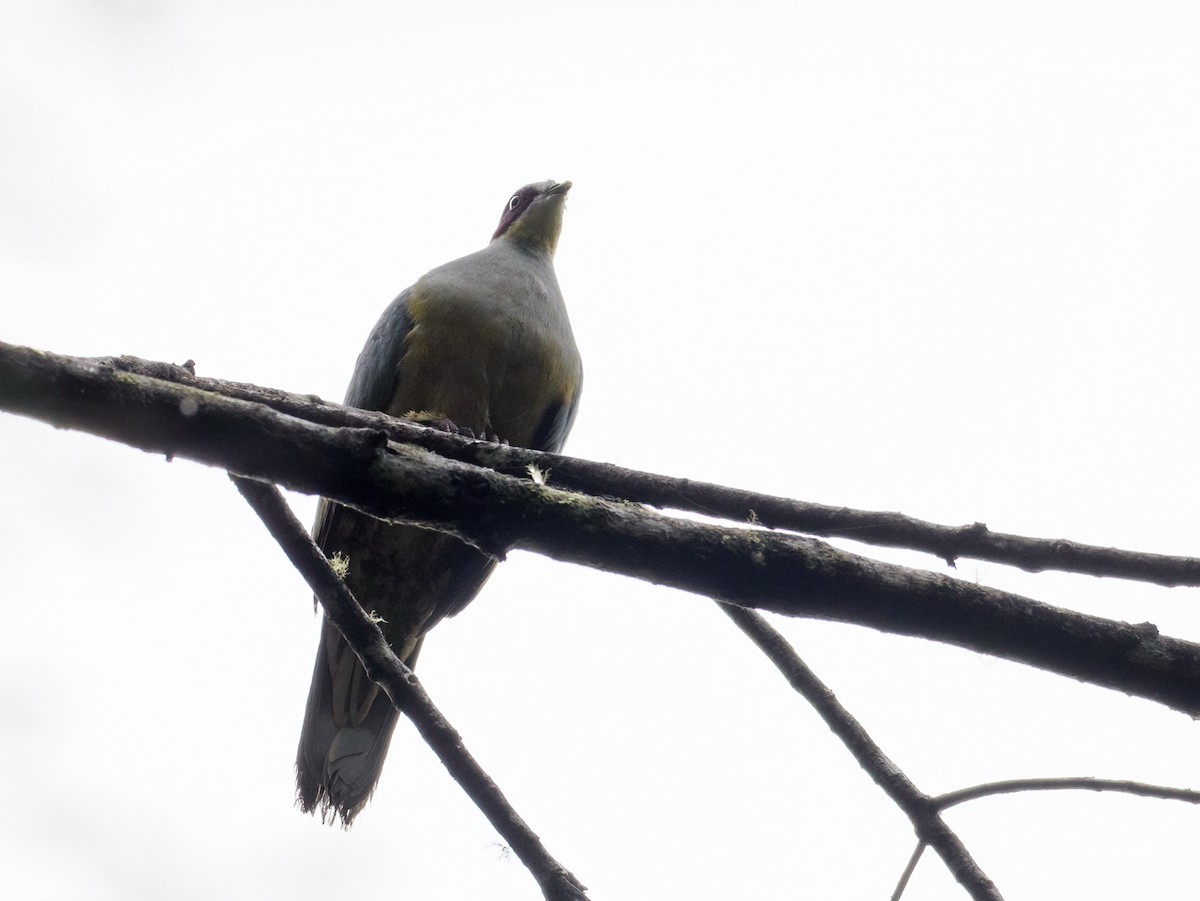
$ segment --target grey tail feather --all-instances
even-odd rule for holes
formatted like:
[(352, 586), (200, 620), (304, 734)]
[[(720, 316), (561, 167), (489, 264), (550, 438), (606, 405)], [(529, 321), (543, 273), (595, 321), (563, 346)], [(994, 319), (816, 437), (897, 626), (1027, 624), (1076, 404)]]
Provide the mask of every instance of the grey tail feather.
[(399, 714), (383, 691), (378, 691), (365, 717), (355, 725), (340, 727), (335, 724), (332, 701), (332, 678), (323, 647), (318, 653), (298, 750), (296, 766), (298, 807), (306, 813), (319, 813), (323, 822), (339, 822), (347, 829), (374, 792)]

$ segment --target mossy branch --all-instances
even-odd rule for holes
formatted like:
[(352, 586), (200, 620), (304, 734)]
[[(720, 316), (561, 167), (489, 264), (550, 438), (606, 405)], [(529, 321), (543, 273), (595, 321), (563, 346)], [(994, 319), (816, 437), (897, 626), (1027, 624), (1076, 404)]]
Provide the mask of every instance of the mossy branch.
[(325, 425), (381, 429), (393, 440), (422, 446), (448, 458), (475, 464), (521, 478), (535, 469), (551, 475), (549, 480), (557, 487), (669, 509), (825, 537), (842, 537), (866, 544), (904, 548), (929, 553), (953, 565), (960, 556), (1000, 563), (1033, 572), (1054, 570), (1143, 581), (1166, 586), (1200, 586), (1200, 558), (1167, 555), (1091, 545), (1065, 539), (1029, 537), (993, 531), (980, 522), (954, 526), (928, 522), (895, 512), (863, 510), (807, 502), (677, 477), (648, 473), (603, 463), (473, 440), (388, 417), (380, 413), (347, 408), (310, 395), (300, 395), (248, 384), (197, 377), (192, 368), (122, 356), (98, 360), (122, 371), (150, 376), (265, 405), (282, 412)]
[[(1200, 645), (1160, 635), (1152, 624), (1132, 625), (1069, 611), (939, 574), (891, 565), (836, 549), (816, 539), (744, 527), (724, 527), (668, 517), (637, 504), (589, 496), (476, 466), (389, 439), (389, 429), (326, 426), (255, 403), (119, 369), (108, 363), (0, 345), (0, 407), (59, 426), (84, 430), (152, 452), (183, 457), (307, 493), (319, 494), (383, 519), (408, 522), (450, 533), (498, 557), (513, 547), (678, 588), (740, 606), (859, 624), (890, 632), (927, 638), (1013, 660), (1156, 701), (1194, 716), (1200, 715)], [(563, 466), (546, 462), (557, 482)]]

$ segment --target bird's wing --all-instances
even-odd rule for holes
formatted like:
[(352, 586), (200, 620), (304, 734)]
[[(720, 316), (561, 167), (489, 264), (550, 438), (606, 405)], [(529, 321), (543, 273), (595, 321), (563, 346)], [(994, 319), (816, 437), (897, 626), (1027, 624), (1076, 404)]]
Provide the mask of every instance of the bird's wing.
[(385, 310), (376, 324), (358, 358), (344, 401), (345, 405), (368, 410), (383, 411), (395, 390), (399, 366), (407, 348), (408, 338), (414, 325), (410, 304), (412, 300), (412, 288), (405, 288)]
[[(363, 548), (387, 548), (386, 559), (372, 562), (380, 578), (370, 580), (370, 596), (358, 598), (366, 607), (383, 609), (385, 617), (391, 614), (386, 584), (403, 585), (403, 570), (417, 569), (422, 582), (436, 583), (441, 601), (433, 611), (425, 610), (426, 623), (384, 622), (384, 630), (400, 655), (414, 636), (403, 634), (415, 625), (420, 631), (466, 606), (492, 571), (495, 561), (453, 538), (413, 527), (391, 527), (323, 498), (319, 504), (313, 531), (314, 540), (326, 554), (342, 549), (336, 545), (350, 544), (361, 552), (351, 555), (350, 565), (362, 577)], [(345, 396), (346, 406), (385, 412), (398, 396), (408, 393), (398, 382), (417, 317), (413, 309), (413, 287), (401, 292), (379, 318), (360, 353)], [(368, 589), (358, 578), (359, 590)], [(427, 572), (436, 562), (435, 572)]]
[[(413, 327), (409, 306), (411, 288), (406, 288), (388, 306), (376, 324), (359, 356), (343, 402), (347, 406), (373, 411), (383, 411), (394, 392), (399, 365), (407, 345), (407, 338)], [(323, 551), (329, 551), (328, 542), (334, 523), (333, 519), (342, 508), (321, 497), (312, 533), (314, 540)]]
[(530, 448), (556, 453), (561, 449), (572, 427), (578, 407), (582, 381), (581, 376), (577, 383), (570, 388), (569, 394), (566, 398), (552, 402), (546, 409), (530, 444)]

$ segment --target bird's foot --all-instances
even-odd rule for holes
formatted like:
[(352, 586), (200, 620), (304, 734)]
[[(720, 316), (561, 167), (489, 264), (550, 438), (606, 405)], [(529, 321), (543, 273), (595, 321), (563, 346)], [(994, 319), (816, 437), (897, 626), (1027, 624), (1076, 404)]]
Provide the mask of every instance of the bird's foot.
[(413, 410), (404, 414), (403, 419), (453, 434), (465, 434), (474, 438), (472, 431), (468, 429), (461, 428), (443, 414), (429, 411), (419, 411)]
[(410, 411), (401, 418), (446, 432), (477, 440), (508, 446), (509, 441), (486, 427), (477, 434), (474, 430), (468, 427), (458, 425), (442, 413), (426, 411)]

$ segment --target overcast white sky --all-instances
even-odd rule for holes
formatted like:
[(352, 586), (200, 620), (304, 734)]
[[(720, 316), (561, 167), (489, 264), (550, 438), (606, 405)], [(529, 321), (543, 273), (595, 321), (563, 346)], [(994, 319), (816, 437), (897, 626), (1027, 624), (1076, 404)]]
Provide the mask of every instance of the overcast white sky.
[[(66, 353), (196, 361), (198, 373), (340, 398), (363, 338), (388, 300), (427, 269), (485, 244), (512, 189), (545, 177), (575, 180), (557, 263), (587, 373), (569, 453), (806, 499), (1138, 549), (1196, 554), (1196, 310), (1200, 295), (1200, 7), (1187, 2), (1088, 3), (283, 3), (9, 0), (0, 11), (0, 339)], [(537, 888), (408, 725), (400, 725), (376, 799), (348, 834), (293, 810), (292, 763), (318, 630), (305, 587), (221, 472), (0, 414), (0, 770), (6, 774), (0, 872), (22, 898), (534, 898)], [(818, 720), (707, 600), (516, 553), (464, 615), (437, 628), (420, 659), (425, 684), (548, 847), (603, 899), (886, 898), (912, 847), (911, 828)], [(995, 778), (1090, 774), (1200, 788), (1200, 726), (1156, 705), (955, 649), (830, 623), (780, 622), (799, 650), (919, 786), (934, 793)], [(949, 818), (1007, 898), (1179, 897), (1196, 893), (1200, 810), (1161, 802), (1079, 794), (983, 800)], [(963, 560), (957, 575), (1200, 641), (1199, 593), (1062, 575), (1033, 576)], [(925, 859), (906, 898), (963, 898), (936, 858)], [(879, 557), (940, 569), (936, 559), (867, 550)], [(297, 513), (311, 520), (314, 499), (294, 496)]]

